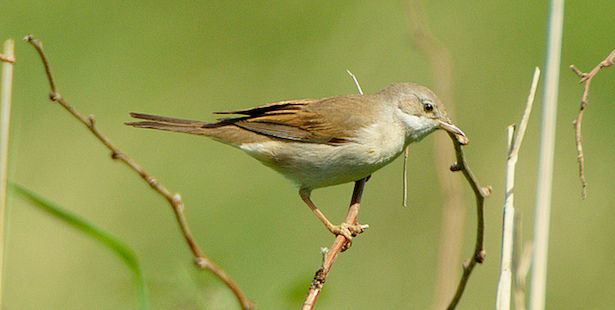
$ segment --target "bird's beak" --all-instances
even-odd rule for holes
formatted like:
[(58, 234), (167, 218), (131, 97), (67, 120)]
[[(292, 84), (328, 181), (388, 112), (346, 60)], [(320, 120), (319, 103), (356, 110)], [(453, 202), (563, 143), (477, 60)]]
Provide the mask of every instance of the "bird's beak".
[(440, 120), (439, 126), (440, 128), (452, 133), (455, 134), (456, 137), (460, 144), (465, 145), (469, 144), (469, 140), (463, 132), (459, 128), (452, 124), (447, 122), (441, 121)]

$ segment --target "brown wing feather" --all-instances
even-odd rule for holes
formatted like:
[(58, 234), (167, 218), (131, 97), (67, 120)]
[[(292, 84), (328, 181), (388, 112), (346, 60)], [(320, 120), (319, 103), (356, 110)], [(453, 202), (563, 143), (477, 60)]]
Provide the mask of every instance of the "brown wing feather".
[(282, 101), (242, 110), (215, 112), (217, 114), (232, 114), (245, 115), (239, 117), (223, 118), (214, 123), (200, 122), (134, 113), (130, 114), (136, 118), (146, 120), (146, 122), (128, 123), (132, 126), (183, 132), (210, 136), (229, 144), (245, 143), (249, 140), (261, 140), (256, 137), (241, 137), (241, 131), (245, 130), (259, 135), (263, 138), (269, 137), (309, 143), (316, 143), (336, 145), (347, 142), (352, 141), (357, 129), (367, 126), (371, 121), (364, 112), (377, 106), (361, 95), (347, 95), (318, 99), (306, 99)]
[(342, 132), (333, 130), (335, 126), (330, 124), (325, 116), (315, 111), (311, 111), (311, 107), (320, 102), (339, 97), (333, 97), (321, 99), (311, 99), (293, 100), (278, 102), (244, 110), (223, 112), (217, 114), (237, 114), (250, 115), (246, 117), (221, 119), (218, 124), (231, 124), (250, 131), (272, 137), (309, 143), (338, 144), (349, 141), (351, 137), (341, 134)]
[(334, 134), (323, 129), (327, 127), (322, 116), (316, 113), (306, 111), (301, 108), (291, 112), (287, 111), (283, 111), (269, 112), (261, 115), (239, 120), (233, 124), (247, 130), (274, 137), (285, 139), (311, 143), (338, 144), (347, 141), (349, 137)]
[(243, 117), (220, 119), (214, 126), (234, 125), (246, 130), (272, 137), (309, 143), (336, 144), (352, 141), (356, 130), (368, 124), (371, 120), (363, 115), (366, 114), (358, 112), (376, 108), (374, 104), (361, 95), (347, 95), (342, 96), (314, 99), (291, 100), (278, 102), (243, 110), (221, 112), (217, 114), (237, 114), (248, 115)]
[(238, 114), (243, 115), (258, 116), (268, 112), (284, 110), (294, 110), (298, 108), (298, 106), (305, 105), (315, 101), (317, 101), (312, 99), (300, 99), (296, 100), (288, 100), (267, 104), (251, 108), (239, 110), (225, 111), (214, 112), (214, 114)]

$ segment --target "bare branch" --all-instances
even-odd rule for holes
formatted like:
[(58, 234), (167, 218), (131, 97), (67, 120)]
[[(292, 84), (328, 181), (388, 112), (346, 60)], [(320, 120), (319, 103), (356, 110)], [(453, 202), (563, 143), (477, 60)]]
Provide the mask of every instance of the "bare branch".
[(179, 194), (173, 194), (165, 187), (133, 160), (125, 154), (118, 148), (105, 136), (101, 133), (95, 125), (95, 119), (93, 115), (86, 117), (81, 114), (68, 104), (57, 91), (49, 63), (43, 49), (42, 43), (31, 35), (27, 35), (24, 39), (31, 44), (39, 54), (43, 63), (49, 83), (51, 91), (49, 96), (51, 100), (59, 104), (83, 124), (105, 147), (111, 151), (111, 158), (122, 162), (132, 169), (158, 193), (165, 198), (172, 207), (179, 225), (184, 237), (192, 252), (194, 257), (194, 262), (199, 268), (207, 270), (211, 272), (227, 285), (235, 295), (243, 309), (255, 309), (255, 303), (248, 299), (235, 282), (230, 277), (226, 272), (219, 267), (203, 254), (192, 236), (183, 212), (184, 205)]
[[(323, 262), (321, 268), (317, 271), (311, 284), (301, 310), (309, 310), (313, 309), (320, 292), (324, 285), (327, 276), (337, 256), (343, 249), (346, 239), (343, 235), (337, 235), (332, 245), (327, 252), (325, 250)], [(369, 177), (368, 177), (355, 182), (354, 189), (348, 213), (345, 221), (343, 222), (349, 225), (357, 225), (357, 219), (361, 198), (365, 184), (365, 183)]]
[(587, 100), (591, 81), (601, 68), (612, 66), (614, 64), (615, 54), (615, 49), (609, 55), (588, 73), (584, 73), (571, 64), (570, 69), (576, 74), (581, 77), (580, 83), (585, 83), (581, 102), (581, 106), (577, 117), (573, 122), (575, 130), (575, 137), (578, 157), (579, 169), (579, 175), (582, 185), (582, 194), (583, 198), (586, 198), (586, 190), (587, 184), (584, 173), (584, 158), (582, 146), (581, 126), (584, 110), (587, 104)]
[(463, 294), (465, 287), (475, 265), (484, 261), (486, 253), (483, 248), (484, 234), (484, 199), (490, 195), (491, 191), (491, 187), (481, 187), (473, 174), (467, 164), (460, 142), (453, 133), (447, 132), (453, 141), (456, 154), (456, 163), (450, 167), (451, 171), (461, 171), (471, 187), (476, 197), (477, 211), (477, 230), (474, 254), (469, 260), (464, 263), (463, 268), (463, 274), (458, 285), (457, 290), (447, 309), (451, 310), (455, 309)]

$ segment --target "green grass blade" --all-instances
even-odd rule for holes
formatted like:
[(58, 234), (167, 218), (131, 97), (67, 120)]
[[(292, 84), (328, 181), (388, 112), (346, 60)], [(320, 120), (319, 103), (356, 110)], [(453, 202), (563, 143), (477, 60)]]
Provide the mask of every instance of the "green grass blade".
[(44, 210), (65, 223), (79, 230), (94, 239), (100, 242), (119, 256), (129, 268), (133, 274), (138, 292), (138, 301), (140, 309), (149, 309), (145, 283), (141, 269), (136, 256), (132, 250), (108, 232), (85, 219), (69, 211), (58, 204), (16, 183), (8, 182), (9, 189), (20, 195), (38, 207)]

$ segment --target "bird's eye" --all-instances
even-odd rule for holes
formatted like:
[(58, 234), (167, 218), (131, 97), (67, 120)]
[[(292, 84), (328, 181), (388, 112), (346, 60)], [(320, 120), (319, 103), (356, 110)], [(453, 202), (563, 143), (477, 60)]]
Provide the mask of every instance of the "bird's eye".
[(425, 103), (424, 104), (424, 110), (427, 112), (429, 112), (433, 111), (434, 108), (432, 104), (428, 102), (427, 102)]

